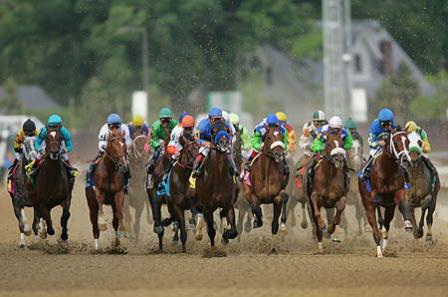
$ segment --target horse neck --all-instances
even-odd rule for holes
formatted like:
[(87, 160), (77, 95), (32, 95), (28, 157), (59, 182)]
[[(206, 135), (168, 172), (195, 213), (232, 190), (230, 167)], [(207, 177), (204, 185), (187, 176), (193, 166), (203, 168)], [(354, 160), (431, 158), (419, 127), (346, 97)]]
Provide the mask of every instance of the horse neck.
[(52, 177), (55, 179), (59, 178), (61, 175), (61, 168), (63, 168), (63, 163), (61, 158), (60, 156), (57, 160), (53, 160), (48, 156), (47, 156), (41, 166), (41, 172), (45, 172), (46, 177)]
[[(229, 166), (227, 161), (226, 158), (226, 153), (222, 153), (217, 151), (217, 150), (212, 149), (210, 153), (210, 157), (206, 159), (207, 163), (208, 172), (209, 176), (213, 176), (213, 172), (217, 172), (216, 176), (217, 178), (222, 180), (223, 176), (224, 173), (229, 170)], [(215, 168), (217, 168), (217, 171), (214, 171)]]
[(103, 163), (103, 166), (106, 168), (107, 172), (112, 172), (116, 171), (114, 162), (110, 156), (110, 154), (106, 151), (102, 159)]

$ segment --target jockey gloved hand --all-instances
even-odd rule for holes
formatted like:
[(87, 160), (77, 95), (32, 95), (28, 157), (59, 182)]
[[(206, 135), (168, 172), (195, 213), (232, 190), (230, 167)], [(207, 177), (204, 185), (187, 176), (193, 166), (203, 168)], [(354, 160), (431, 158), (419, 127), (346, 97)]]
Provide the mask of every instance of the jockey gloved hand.
[(159, 145), (162, 146), (164, 146), (165, 141), (161, 139), (159, 141)]
[(22, 153), (23, 149), (21, 147), (17, 147), (13, 149), (15, 150), (14, 151), (17, 153)]

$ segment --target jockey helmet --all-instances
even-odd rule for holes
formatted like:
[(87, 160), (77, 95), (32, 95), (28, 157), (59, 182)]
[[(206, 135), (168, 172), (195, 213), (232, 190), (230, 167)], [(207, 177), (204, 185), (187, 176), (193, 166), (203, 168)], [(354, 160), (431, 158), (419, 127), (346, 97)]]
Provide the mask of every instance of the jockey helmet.
[(344, 126), (345, 128), (350, 129), (357, 129), (357, 125), (355, 121), (350, 118), (349, 119), (345, 121)]
[(209, 111), (208, 117), (209, 115), (209, 118), (221, 118), (222, 116), (222, 110), (220, 108), (214, 107)]
[(49, 118), (47, 124), (50, 127), (55, 127), (62, 124), (62, 119), (59, 115), (55, 114), (51, 114)]
[(326, 121), (326, 116), (324, 112), (320, 110), (316, 111), (313, 114), (312, 120), (318, 122)]
[(411, 133), (416, 131), (417, 129), (417, 124), (413, 121), (408, 121), (405, 126), (405, 129), (407, 133)]
[(181, 125), (184, 128), (193, 128), (195, 124), (195, 122), (194, 118), (190, 115), (185, 115), (182, 120)]
[(338, 116), (333, 116), (329, 121), (329, 126), (330, 128), (341, 129), (343, 127), (343, 123), (342, 119)]
[(22, 128), (25, 134), (30, 136), (34, 135), (36, 130), (36, 126), (34, 122), (30, 119), (27, 119), (23, 124)]
[(170, 109), (166, 107), (165, 107), (161, 109), (159, 113), (159, 118), (162, 119), (166, 119), (171, 118), (173, 117), (173, 113), (172, 113), (171, 109)]
[(236, 125), (238, 125), (240, 120), (238, 115), (235, 113), (230, 113), (230, 119), (231, 123), (235, 126)]
[(277, 112), (276, 115), (278, 119), (282, 122), (286, 122), (287, 120), (287, 115), (283, 112)]
[(379, 111), (378, 118), (379, 122), (391, 122), (391, 124), (394, 120), (394, 115), (392, 111), (389, 109), (385, 108)]
[(122, 121), (120, 116), (117, 114), (113, 113), (109, 115), (107, 119), (107, 123), (109, 126), (112, 125), (121, 125)]
[(222, 111), (222, 116), (225, 122), (228, 123), (230, 120), (229, 113), (226, 111)]
[(140, 127), (144, 125), (144, 120), (142, 116), (138, 115), (137, 115), (133, 117), (132, 124), (135, 126)]
[(279, 121), (279, 120), (275, 114), (269, 114), (266, 119), (267, 124), (270, 126), (278, 126), (280, 124)]
[(182, 123), (183, 118), (187, 115), (188, 115), (188, 113), (184, 111), (185, 112), (181, 112), (179, 115), (179, 117), (178, 122), (181, 123)]

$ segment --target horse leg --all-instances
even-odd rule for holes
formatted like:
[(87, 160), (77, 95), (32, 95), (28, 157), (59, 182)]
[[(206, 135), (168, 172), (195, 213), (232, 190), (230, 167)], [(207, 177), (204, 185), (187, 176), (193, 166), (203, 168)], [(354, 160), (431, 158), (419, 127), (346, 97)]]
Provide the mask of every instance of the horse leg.
[[(128, 232), (131, 233), (131, 229), (132, 219), (130, 203), (129, 204), (130, 197), (127, 198), (129, 199), (125, 199), (124, 203), (123, 212), (124, 218), (124, 222), (125, 232), (128, 233)], [(130, 236), (127, 233), (126, 237)], [(137, 213), (137, 208), (136, 211)]]
[(376, 253), (378, 258), (383, 258), (383, 255), (381, 247), (381, 234), (378, 226), (376, 213), (378, 209), (378, 218), (381, 214), (377, 207), (373, 204), (373, 200), (376, 194), (374, 190), (370, 194), (365, 191), (364, 188), (361, 187), (359, 188), (362, 200), (365, 211), (367, 220), (369, 224), (372, 229), (372, 235), (374, 240), (376, 244)]
[(402, 189), (398, 191), (397, 191), (394, 196), (394, 200), (397, 205), (399, 205), (399, 209), (402, 214), (404, 220), (405, 230), (405, 231), (409, 233), (413, 231), (412, 219), (411, 208), (410, 203), (407, 201), (405, 191), (406, 190)]
[(384, 221), (384, 226), (385, 230), (382, 233), (383, 242), (382, 244), (382, 248), (384, 251), (387, 247), (388, 243), (388, 233), (390, 228), (390, 224), (392, 220), (394, 217), (395, 209), (395, 205), (390, 207), (390, 206), (385, 208)]
[(293, 227), (295, 227), (297, 224), (295, 213), (295, 209), (298, 203), (297, 199), (289, 199), (287, 206), (287, 215), (291, 217), (291, 221), (290, 219), (291, 225)]
[[(117, 234), (120, 238), (124, 236), (124, 231), (125, 231), (123, 223), (123, 212), (124, 202), (125, 198), (124, 191), (120, 191), (115, 194), (115, 205), (116, 209), (114, 210), (116, 217), (118, 221), (118, 232)], [(114, 230), (117, 231), (117, 229)]]
[(144, 205), (141, 205), (141, 207), (136, 207), (135, 212), (134, 220), (134, 224), (133, 228), (135, 239), (135, 243), (138, 243), (139, 239), (140, 227), (141, 222), (141, 218), (143, 211)]
[(358, 225), (358, 236), (362, 236), (363, 232), (362, 227), (362, 219), (363, 215), (361, 206), (358, 199), (357, 200), (358, 196), (356, 195), (354, 195), (355, 201), (355, 215)]
[(45, 221), (47, 225), (47, 234), (50, 235), (54, 235), (55, 233), (55, 231), (52, 225), (51, 214), (50, 216), (50, 211), (45, 205), (41, 204), (40, 205), (40, 214)]
[(176, 220), (179, 224), (180, 233), (180, 237), (182, 246), (182, 252), (185, 253), (186, 253), (186, 248), (187, 234), (186, 230), (185, 217), (184, 210), (179, 207), (180, 206), (174, 205), (174, 215), (176, 219)]
[(152, 209), (153, 221), (154, 221), (153, 232), (157, 234), (163, 233), (163, 228), (161, 222), (161, 199), (154, 193), (155, 194), (150, 196), (150, 201)]
[(429, 203), (428, 213), (426, 217), (427, 229), (426, 241), (431, 244), (433, 243), (432, 229), (433, 221), (433, 214), (435, 210), (437, 197), (437, 192), (435, 193), (433, 193), (432, 196), (430, 204)]
[(254, 217), (253, 228), (253, 229), (257, 228), (262, 227), (263, 223), (262, 215), (262, 211), (260, 205), (260, 204), (257, 198), (254, 194), (249, 194), (250, 198), (248, 201), (251, 208), (252, 213)]
[(306, 209), (306, 202), (301, 202), (302, 218), (302, 222), (301, 220), (300, 227), (301, 225), (302, 229), (306, 229), (308, 226), (308, 222), (306, 216), (307, 216)]
[[(422, 238), (424, 231), (423, 233), (424, 220), (427, 209), (428, 211), (428, 207), (429, 206), (425, 205), (421, 207), (421, 217), (418, 226), (418, 228), (414, 217), (415, 216), (414, 212), (415, 208), (413, 206), (412, 209), (412, 213), (414, 220), (413, 222), (414, 226), (414, 238), (417, 239)], [(415, 225), (414, 223), (415, 221)]]
[(280, 233), (281, 231), (282, 235), (286, 235), (287, 233), (286, 225), (287, 217), (287, 207), (289, 199), (289, 195), (284, 191), (282, 191), (281, 196), (281, 218)]
[(275, 200), (274, 199), (273, 208), (273, 215), (271, 231), (273, 235), (276, 235), (278, 233), (279, 227), (279, 219), (282, 208), (281, 204), (275, 202)]
[(226, 211), (226, 217), (227, 221), (230, 225), (230, 229), (226, 229), (223, 234), (222, 236), (223, 240), (223, 243), (228, 243), (229, 239), (233, 239), (237, 237), (238, 236), (238, 232), (236, 227), (235, 216), (235, 212), (233, 207), (232, 205), (228, 207)]
[(253, 225), (252, 224), (252, 214), (250, 210), (250, 206), (248, 204), (243, 206), (244, 212), (246, 215), (246, 223), (244, 225), (244, 231), (248, 233), (252, 230)]
[(329, 224), (328, 231), (331, 234), (333, 234), (336, 228), (336, 227), (340, 222), (341, 216), (345, 208), (346, 204), (346, 197), (344, 196), (337, 201), (335, 205), (336, 209), (336, 213), (333, 219), (332, 220), (331, 224)]
[(33, 207), (33, 210), (34, 214), (32, 227), (34, 235), (37, 237), (38, 236), (39, 222), (39, 215), (37, 207)]
[(101, 231), (105, 231), (107, 230), (107, 226), (103, 209), (103, 206), (105, 198), (105, 194), (100, 191), (97, 189), (95, 189), (95, 196), (97, 200), (98, 208), (98, 222), (99, 230)]
[(204, 218), (206, 222), (209, 236), (211, 245), (213, 248), (215, 245), (215, 238), (216, 232), (214, 228), (213, 213), (212, 211), (208, 210), (204, 210)]
[(68, 231), (67, 224), (68, 226), (68, 221), (71, 215), (70, 212), (71, 201), (68, 197), (62, 204), (61, 207), (62, 205), (63, 210), (60, 222), (61, 224), (62, 229), (61, 236), (61, 240), (64, 242), (66, 242), (68, 238)]
[(172, 244), (173, 246), (177, 245), (177, 244), (179, 240), (179, 221), (180, 220), (176, 219), (176, 213), (174, 207), (175, 206), (170, 203), (168, 203), (167, 207), (169, 212), (170, 218), (165, 219), (162, 221), (162, 225), (164, 226), (168, 226), (169, 225), (168, 223), (169, 221), (172, 225), (172, 230), (174, 234), (173, 233)]
[(238, 202), (237, 206), (238, 210), (238, 215), (237, 226), (237, 231), (239, 235), (238, 238), (238, 240), (240, 240), (243, 229), (243, 225), (244, 217), (246, 212), (242, 204), (242, 202)]
[(23, 216), (22, 214), (23, 208), (20, 207), (16, 205), (13, 205), (14, 211), (14, 213), (19, 223), (20, 239), (19, 249), (20, 248), (24, 248), (25, 246), (25, 226)]
[(324, 230), (326, 228), (325, 223), (322, 218), (321, 215), (320, 207), (318, 202), (319, 198), (319, 194), (315, 192), (313, 192), (311, 196), (311, 202), (313, 209), (315, 218), (317, 223), (317, 227), (318, 227), (322, 230)]

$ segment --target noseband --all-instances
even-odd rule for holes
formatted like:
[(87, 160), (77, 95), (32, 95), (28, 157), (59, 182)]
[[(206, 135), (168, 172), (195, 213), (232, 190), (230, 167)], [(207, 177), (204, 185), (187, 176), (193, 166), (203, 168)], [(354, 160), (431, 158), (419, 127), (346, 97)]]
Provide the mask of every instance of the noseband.
[[(116, 170), (119, 170), (124, 171), (124, 164), (120, 163), (120, 160), (118, 160), (111, 154), (106, 150), (105, 153), (106, 155), (111, 161), (114, 166), (115, 171)], [(114, 137), (110, 139), (110, 143), (112, 143), (114, 141), (119, 141), (123, 146), (124, 144), (121, 139), (117, 138), (118, 137)], [(126, 156), (123, 156), (123, 160), (125, 157)]]
[[(411, 158), (409, 152), (406, 148), (406, 142), (405, 144), (406, 139), (406, 132), (404, 131), (400, 131), (390, 135), (390, 137), (389, 150), (393, 158), (401, 163), (403, 163), (403, 159), (406, 157), (407, 161), (411, 162)], [(394, 137), (398, 136), (404, 134), (405, 136), (402, 136), (401, 139), (403, 146), (404, 149), (400, 152), (398, 151), (394, 142)]]

